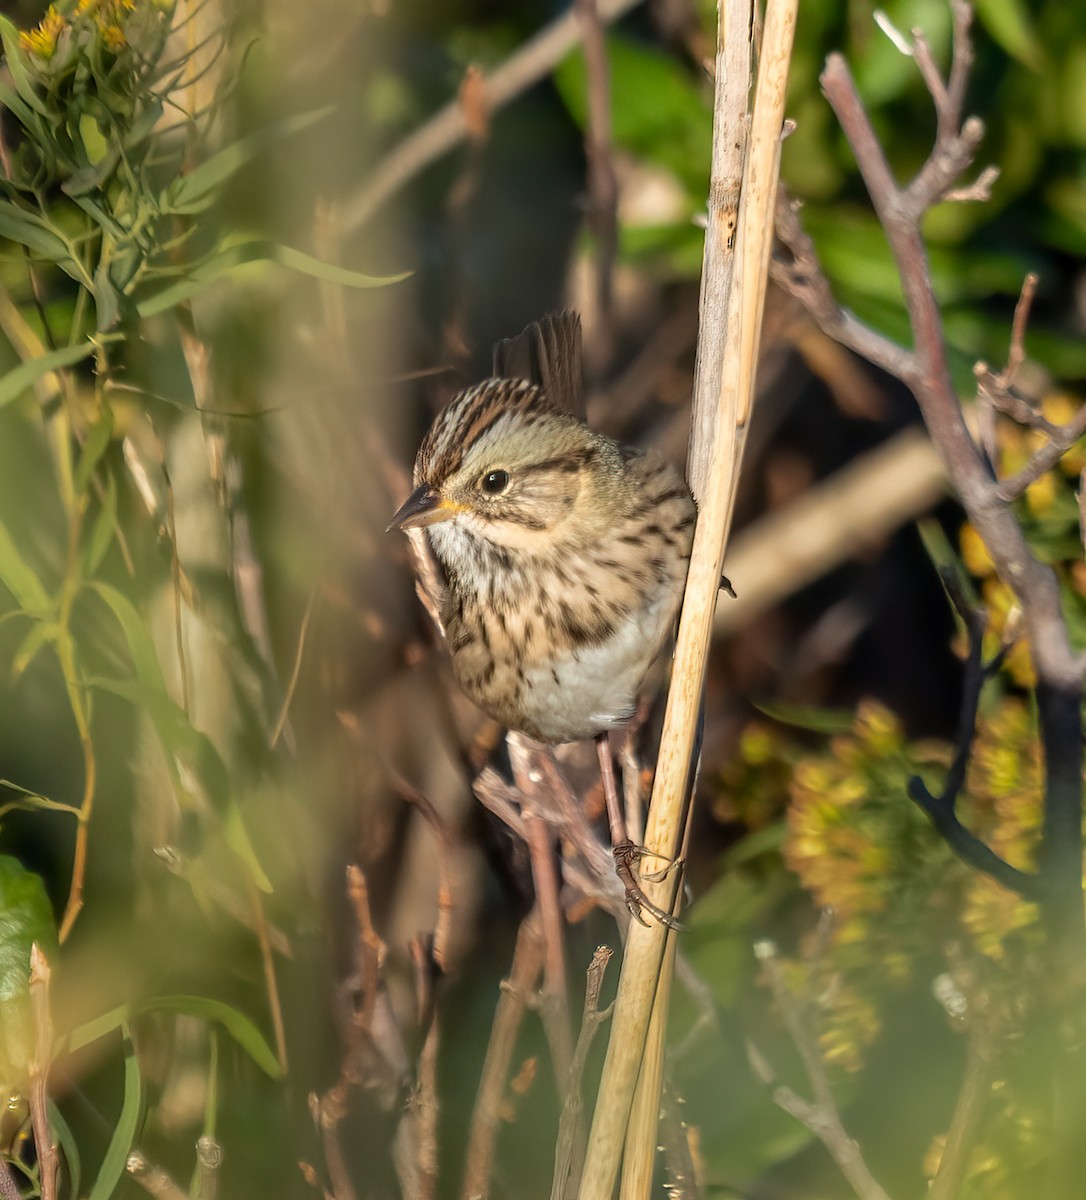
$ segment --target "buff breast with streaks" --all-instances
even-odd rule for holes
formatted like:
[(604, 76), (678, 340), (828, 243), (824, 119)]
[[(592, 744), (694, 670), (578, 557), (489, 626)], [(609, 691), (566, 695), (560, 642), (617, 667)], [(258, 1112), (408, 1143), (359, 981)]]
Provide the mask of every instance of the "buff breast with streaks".
[[(437, 417), (419, 449), (414, 470), (415, 491), (393, 518), (392, 527), (424, 526), (448, 580), (444, 619), (454, 674), (461, 688), (481, 708), (503, 724), (546, 742), (561, 743), (597, 735), (622, 724), (632, 716), (646, 674), (673, 629), (686, 575), (695, 518), (694, 502), (680, 473), (658, 456), (635, 451), (589, 429), (569, 408), (568, 393), (578, 391), (580, 334), (579, 319), (570, 312), (546, 318), (509, 343), (505, 364), (537, 379), (496, 376), (460, 393)], [(532, 366), (517, 361), (527, 340)]]

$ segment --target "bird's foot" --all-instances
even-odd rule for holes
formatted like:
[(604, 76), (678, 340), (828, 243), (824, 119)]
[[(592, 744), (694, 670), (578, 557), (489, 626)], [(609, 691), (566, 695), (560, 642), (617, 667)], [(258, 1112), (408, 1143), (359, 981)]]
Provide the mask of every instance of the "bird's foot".
[[(625, 887), (625, 903), (632, 917), (645, 927), (649, 927), (649, 922), (643, 918), (642, 909), (648, 911), (658, 922), (673, 930), (682, 930), (683, 926), (677, 919), (652, 902), (642, 890), (634, 867), (643, 856), (662, 858), (666, 857), (634, 843), (627, 838), (613, 845), (612, 850), (618, 877)], [(669, 860), (663, 870), (652, 875), (646, 874), (644, 878), (656, 881), (664, 878), (676, 864), (676, 860)]]

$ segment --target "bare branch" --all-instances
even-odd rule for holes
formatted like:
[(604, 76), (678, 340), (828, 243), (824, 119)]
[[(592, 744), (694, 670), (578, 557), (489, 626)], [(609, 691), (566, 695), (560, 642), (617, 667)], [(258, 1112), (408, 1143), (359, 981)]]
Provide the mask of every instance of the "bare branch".
[[(469, 133), (468, 120), (458, 100), (454, 99), (392, 150), (370, 174), (365, 186), (346, 202), (342, 211), (342, 233), (349, 234), (364, 225), (384, 203), (427, 166), (461, 142)], [(545, 77), (582, 38), (583, 30), (578, 14), (570, 9), (539, 32), (485, 79), (485, 98), (488, 111), (492, 113)], [(600, 19), (610, 23), (637, 5), (639, 0), (597, 0)]]
[(789, 1087), (779, 1084), (771, 1067), (754, 1045), (748, 1041), (748, 1058), (755, 1074), (771, 1091), (775, 1103), (808, 1128), (822, 1143), (860, 1200), (891, 1200), (888, 1195), (870, 1172), (856, 1143), (846, 1130), (835, 1102), (815, 1035), (809, 1026), (804, 1007), (789, 989), (781, 970), (775, 945), (768, 940), (756, 944), (755, 953), (763, 968), (775, 1001), (782, 1015), (792, 1041), (799, 1053), (814, 1095), (814, 1102), (805, 1100)]
[(489, 1194), (491, 1169), (502, 1116), (502, 1102), (519, 1028), (543, 967), (544, 951), (538, 908), (521, 923), (508, 980), (502, 988), (493, 1023), (468, 1136), (465, 1173), (461, 1192), (462, 1200), (484, 1200)]
[(618, 183), (612, 155), (610, 73), (598, 0), (573, 0), (581, 22), (588, 87), (588, 106), (585, 138), (589, 191), (589, 224), (597, 241), (597, 302), (608, 351), (611, 337), (612, 279), (617, 248), (617, 219)]
[(590, 1049), (599, 1026), (610, 1016), (612, 1006), (599, 1010), (599, 998), (606, 969), (613, 952), (608, 946), (598, 946), (587, 970), (587, 979), (582, 1021), (565, 1086), (555, 1154), (555, 1169), (552, 1183), (551, 1200), (562, 1200), (576, 1195), (583, 1164), (583, 1109), (582, 1080)]

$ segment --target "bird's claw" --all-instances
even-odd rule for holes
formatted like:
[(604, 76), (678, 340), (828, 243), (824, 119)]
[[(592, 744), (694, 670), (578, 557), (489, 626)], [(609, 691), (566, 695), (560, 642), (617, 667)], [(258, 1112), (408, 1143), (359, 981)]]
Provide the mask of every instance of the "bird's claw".
[[(665, 857), (625, 839), (612, 847), (618, 877), (625, 887), (625, 903), (632, 917), (646, 928), (651, 927), (642, 914), (642, 909), (646, 910), (660, 923), (673, 930), (682, 930), (683, 926), (676, 918), (652, 902), (643, 892), (634, 869), (637, 862), (644, 856)], [(655, 881), (664, 878), (676, 864), (676, 860), (669, 860), (663, 871), (644, 877)]]

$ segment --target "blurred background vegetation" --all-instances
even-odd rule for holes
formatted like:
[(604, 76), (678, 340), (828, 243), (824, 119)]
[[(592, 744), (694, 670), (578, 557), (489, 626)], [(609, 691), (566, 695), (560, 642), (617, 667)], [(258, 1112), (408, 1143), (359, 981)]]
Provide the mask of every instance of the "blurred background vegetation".
[[(31, 940), (46, 951), (58, 1054), (50, 1075), (51, 1117), (61, 1137), (61, 1196), (167, 1194), (149, 1164), (192, 1195), (279, 1196), (399, 1194), (419, 1053), (437, 1037), (437, 1192), (457, 1196), (469, 1121), (497, 997), (532, 888), (522, 851), (471, 797), (471, 775), (499, 739), (454, 690), (414, 590), (404, 545), (384, 536), (424, 426), (459, 385), (487, 373), (491, 343), (564, 304), (583, 311), (593, 424), (681, 459), (685, 450), (710, 143), (715, 9), (703, 0), (650, 0), (607, 32), (619, 233), (610, 311), (597, 302), (597, 244), (586, 225), (586, 71), (579, 51), (498, 113), (475, 112), (470, 139), (417, 172), (361, 222), (350, 216), (385, 155), (457, 94), (471, 66), (489, 73), (562, 9), (546, 2), (74, 0), (3, 5), (0, 279), (0, 1082), (9, 1092), (1, 1149), (23, 1196), (40, 1189), (30, 1122), (34, 1003), (26, 983)], [(788, 1080), (798, 1064), (751, 947), (761, 938), (780, 944), (787, 983), (811, 1007), (847, 1126), (892, 1197), (921, 1196), (935, 1171), (967, 1061), (982, 1061), (983, 1114), (959, 1196), (998, 1200), (1036, 1193), (1048, 1152), (1046, 988), (1033, 909), (956, 862), (904, 791), (913, 773), (936, 785), (951, 756), (963, 649), (933, 563), (961, 555), (990, 614), (993, 648), (1012, 622), (1010, 598), (956, 507), (935, 491), (890, 535), (863, 535), (864, 502), (836, 518), (843, 550), (714, 644), (690, 874), (685, 983), (675, 1002), (672, 1082), (704, 1196), (827, 1198), (851, 1194), (811, 1135), (775, 1107), (745, 1061), (749, 1038)], [(1002, 169), (990, 202), (939, 206), (928, 220), (934, 275), (964, 396), (977, 358), (1001, 365), (1023, 275), (1039, 272), (1025, 391), (1057, 422), (1079, 407), (1086, 375), (1086, 8), (1056, 0), (979, 1), (971, 105), (989, 127), (980, 159)], [(935, 123), (916, 68), (879, 29), (863, 0), (801, 3), (782, 172), (842, 301), (892, 336), (907, 336), (897, 277), (817, 78), (827, 51), (844, 50), (900, 175), (924, 160)], [(802, 509), (821, 482), (918, 421), (910, 396), (829, 343), (785, 297), (770, 295), (759, 407), (740, 500), (741, 526)], [(1030, 866), (1041, 803), (1028, 648), (1017, 646), (985, 696), (966, 804), (970, 821), (1012, 864)], [(557, 1112), (534, 1018), (522, 1033), (492, 1194), (548, 1195)], [(1084, 461), (1075, 451), (1020, 502), (1035, 547), (1057, 567), (1081, 646), (1086, 590), (1075, 483)], [(350, 1038), (378, 956), (397, 1062)], [(944, 62), (952, 21), (943, 0), (903, 0), (883, 7), (897, 29), (921, 27)], [(308, 1104), (347, 1069), (337, 1165)], [(574, 979), (598, 942), (619, 943), (612, 919), (594, 910), (568, 931)], [(1025, 460), (1033, 434), (1000, 430), (1005, 469)], [(374, 928), (359, 936), (360, 891), (345, 884), (349, 864), (363, 871)], [(439, 971), (434, 1012), (417, 1010), (419, 962)], [(197, 1161), (201, 1134), (223, 1149), (221, 1169)], [(652, 763), (652, 718), (637, 748)]]

